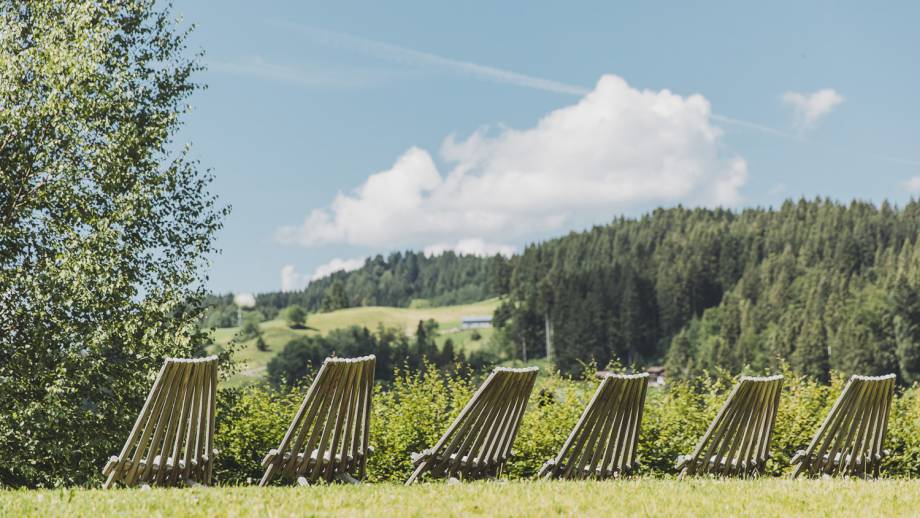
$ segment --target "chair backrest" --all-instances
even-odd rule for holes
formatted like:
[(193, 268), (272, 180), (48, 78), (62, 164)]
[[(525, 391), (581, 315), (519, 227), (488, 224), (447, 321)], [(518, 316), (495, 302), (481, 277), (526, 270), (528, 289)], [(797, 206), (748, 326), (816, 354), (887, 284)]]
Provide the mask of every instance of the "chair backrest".
[(769, 446), (779, 402), (783, 379), (781, 375), (766, 377), (742, 377), (697, 445), (692, 454), (679, 460), (677, 468), (682, 469), (681, 476), (710, 473), (721, 475), (750, 475), (761, 470), (769, 455)]
[(327, 358), (319, 369), (305, 397), (278, 448), (270, 452), (263, 461), (266, 470), (259, 485), (266, 485), (275, 474), (291, 478), (302, 477), (310, 481), (322, 478), (330, 482), (335, 475), (355, 472), (360, 479), (364, 476), (368, 446), (369, 423), (374, 382), (375, 356), (371, 355), (352, 359)]
[(435, 446), (427, 451), (407, 484), (411, 484), (426, 470), (437, 476), (458, 474), (468, 477), (491, 476), (496, 474), (507, 460), (538, 373), (537, 366), (523, 369), (495, 368), (462, 410)]
[(635, 466), (636, 446), (648, 384), (648, 373), (633, 375), (606, 374), (555, 459), (547, 463), (538, 475), (570, 479), (592, 477), (600, 478), (628, 473)]
[(895, 382), (895, 374), (876, 377), (858, 376), (851, 377), (808, 447), (793, 458), (793, 463), (799, 463), (792, 476), (797, 476), (806, 470), (810, 475), (820, 474), (837, 474), (877, 476), (880, 462), (883, 455), (883, 442), (886, 431)]
[(111, 458), (102, 471), (108, 477), (103, 487), (107, 488), (117, 481), (129, 486), (144, 484), (169, 486), (181, 481), (211, 484), (213, 452), (213, 435), (215, 423), (215, 397), (217, 385), (217, 356), (189, 359), (167, 359), (160, 371), (124, 446), (119, 455)]

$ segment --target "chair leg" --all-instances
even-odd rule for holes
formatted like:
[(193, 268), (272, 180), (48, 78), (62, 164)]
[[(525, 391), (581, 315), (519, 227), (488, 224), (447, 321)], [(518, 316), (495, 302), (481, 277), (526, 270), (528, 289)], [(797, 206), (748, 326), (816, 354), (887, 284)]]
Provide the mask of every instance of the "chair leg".
[(271, 480), (272, 477), (277, 466), (273, 461), (266, 469), (259, 483), (259, 486), (262, 487), (266, 486)]
[(410, 485), (415, 482), (427, 466), (428, 461), (422, 461), (407, 481), (405, 485)]

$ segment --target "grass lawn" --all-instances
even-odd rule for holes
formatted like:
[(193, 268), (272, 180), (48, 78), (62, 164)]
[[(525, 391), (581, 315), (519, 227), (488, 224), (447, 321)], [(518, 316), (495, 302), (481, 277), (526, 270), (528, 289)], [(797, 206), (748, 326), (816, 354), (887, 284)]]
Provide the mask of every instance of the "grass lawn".
[(748, 481), (685, 480), (649, 480), (631, 481), (579, 482), (482, 482), (452, 485), (433, 483), (407, 487), (389, 484), (350, 486), (279, 487), (262, 489), (256, 487), (153, 490), (72, 490), (0, 491), (0, 513), (4, 516), (119, 516), (132, 515), (155, 516), (330, 516), (639, 516), (917, 516), (920, 511), (920, 481), (894, 480), (872, 481), (844, 480), (805, 480), (765, 479)]
[[(451, 306), (420, 308), (383, 307), (377, 306), (352, 308), (325, 313), (309, 314), (307, 323), (308, 329), (290, 329), (281, 318), (260, 323), (268, 351), (259, 351), (255, 345), (255, 340), (246, 341), (236, 355), (241, 371), (229, 380), (228, 384), (232, 386), (244, 385), (263, 378), (268, 361), (284, 348), (288, 341), (299, 336), (315, 334), (325, 334), (334, 329), (348, 327), (354, 325), (367, 327), (373, 331), (379, 324), (404, 330), (413, 336), (419, 320), (433, 319), (439, 323), (442, 334), (437, 341), (441, 345), (448, 337), (453, 339), (456, 349), (474, 350), (486, 343), (493, 329), (480, 329), (482, 338), (476, 342), (471, 339), (471, 331), (447, 332), (459, 328), (463, 316), (491, 315), (499, 303), (497, 298), (475, 303)], [(238, 333), (238, 327), (217, 329), (214, 333), (214, 344), (224, 346)]]

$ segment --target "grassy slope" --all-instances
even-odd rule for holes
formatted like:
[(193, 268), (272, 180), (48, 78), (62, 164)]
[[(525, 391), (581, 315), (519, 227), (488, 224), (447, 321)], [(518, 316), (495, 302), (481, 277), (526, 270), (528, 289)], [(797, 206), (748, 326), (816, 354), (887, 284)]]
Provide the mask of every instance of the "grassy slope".
[[(476, 303), (452, 306), (424, 308), (362, 307), (309, 315), (307, 324), (310, 329), (299, 330), (291, 329), (280, 318), (260, 323), (268, 351), (259, 351), (255, 346), (255, 340), (246, 341), (236, 355), (242, 371), (230, 380), (229, 385), (241, 385), (261, 378), (264, 374), (266, 364), (276, 354), (281, 351), (286, 343), (294, 337), (320, 333), (324, 334), (334, 329), (357, 325), (374, 329), (380, 324), (405, 330), (409, 335), (414, 333), (419, 320), (433, 319), (439, 322), (441, 335), (438, 340), (440, 344), (449, 337), (454, 341), (456, 347), (471, 351), (485, 343), (493, 329), (481, 329), (482, 339), (478, 341), (471, 341), (471, 331), (448, 332), (459, 327), (462, 316), (491, 315), (499, 302), (496, 298)], [(223, 328), (214, 331), (214, 342), (219, 345), (226, 345), (237, 332), (239, 328)]]
[(920, 481), (886, 480), (872, 482), (853, 480), (803, 480), (765, 479), (749, 481), (690, 480), (686, 481), (648, 479), (635, 481), (579, 482), (482, 482), (452, 485), (433, 483), (408, 487), (389, 484), (353, 486), (274, 487), (261, 489), (256, 487), (155, 490), (72, 490), (0, 491), (0, 512), (5, 516), (270, 516), (344, 515), (354, 516), (660, 516), (912, 516), (920, 509)]

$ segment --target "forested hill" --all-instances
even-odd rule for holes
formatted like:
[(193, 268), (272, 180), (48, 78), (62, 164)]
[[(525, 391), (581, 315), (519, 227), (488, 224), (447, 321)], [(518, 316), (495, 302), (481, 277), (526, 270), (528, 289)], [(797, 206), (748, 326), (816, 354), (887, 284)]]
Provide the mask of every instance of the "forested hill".
[(674, 208), (658, 210), (639, 219), (621, 219), (607, 225), (531, 246), (512, 260), (504, 288), (510, 301), (496, 311), (510, 350), (516, 355), (523, 344), (531, 344), (531, 354), (541, 351), (548, 319), (558, 367), (571, 372), (591, 357), (601, 364), (614, 358), (644, 364), (667, 360), (668, 374), (680, 376), (721, 367), (737, 372), (777, 369), (784, 360), (796, 371), (825, 379), (832, 368), (847, 373), (877, 374), (896, 371), (904, 382), (920, 379), (920, 203), (912, 202), (902, 208), (859, 202), (843, 204), (822, 200), (786, 202), (777, 210), (751, 209), (740, 211)]
[[(494, 344), (507, 357), (544, 356), (548, 327), (558, 368), (573, 373), (592, 360), (602, 365), (612, 360), (639, 365), (666, 363), (669, 376), (685, 376), (719, 368), (758, 373), (777, 369), (786, 361), (795, 371), (826, 380), (831, 370), (867, 374), (896, 372), (904, 383), (920, 379), (920, 203), (912, 202), (901, 208), (862, 202), (845, 204), (821, 199), (788, 201), (776, 209), (748, 209), (741, 211), (678, 208), (660, 209), (637, 219), (620, 218), (606, 225), (529, 246), (513, 258), (461, 256), (449, 253), (430, 258), (416, 251), (371, 258), (357, 271), (340, 272), (316, 281), (302, 292), (261, 294), (256, 299), (266, 315), (295, 303), (314, 311), (366, 305), (406, 306), (418, 298), (435, 305), (466, 303), (502, 294), (504, 302), (496, 312)], [(235, 311), (223, 315), (234, 325)]]
[[(256, 296), (257, 306), (269, 315), (290, 305), (299, 305), (311, 311), (331, 311), (348, 307), (369, 306), (408, 307), (412, 301), (424, 299), (429, 305), (438, 306), (477, 302), (495, 295), (490, 278), (494, 262), (499, 259), (456, 254), (450, 251), (432, 257), (420, 252), (407, 251), (393, 253), (386, 257), (379, 255), (367, 259), (361, 268), (348, 272), (340, 271), (312, 282), (302, 291), (264, 293)], [(225, 295), (212, 301), (213, 305), (232, 305), (232, 295)], [(236, 314), (230, 310), (229, 318)]]

